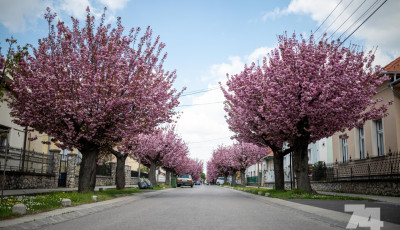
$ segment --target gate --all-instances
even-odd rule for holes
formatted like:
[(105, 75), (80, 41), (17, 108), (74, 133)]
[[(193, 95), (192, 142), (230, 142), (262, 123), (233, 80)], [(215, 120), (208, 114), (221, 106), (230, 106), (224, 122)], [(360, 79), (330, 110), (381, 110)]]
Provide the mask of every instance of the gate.
[(61, 154), (60, 160), (59, 173), (58, 183), (58, 187), (66, 187), (66, 183), (67, 171), (68, 162), (67, 159), (68, 159), (66, 154)]

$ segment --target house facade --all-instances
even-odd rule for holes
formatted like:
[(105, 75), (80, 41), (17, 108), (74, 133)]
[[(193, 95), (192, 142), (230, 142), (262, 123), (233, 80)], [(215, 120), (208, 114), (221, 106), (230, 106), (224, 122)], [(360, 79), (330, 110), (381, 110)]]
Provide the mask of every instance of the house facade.
[(380, 86), (379, 86), (373, 99), (383, 98), (382, 104), (392, 102), (393, 104), (389, 105), (386, 117), (376, 120), (369, 120), (361, 127), (357, 127), (343, 132), (339, 132), (332, 136), (333, 158), (334, 162), (343, 163), (347, 163), (352, 161), (384, 156), (391, 153), (400, 151), (400, 57), (395, 60), (383, 68), (382, 74), (386, 74), (391, 78)]

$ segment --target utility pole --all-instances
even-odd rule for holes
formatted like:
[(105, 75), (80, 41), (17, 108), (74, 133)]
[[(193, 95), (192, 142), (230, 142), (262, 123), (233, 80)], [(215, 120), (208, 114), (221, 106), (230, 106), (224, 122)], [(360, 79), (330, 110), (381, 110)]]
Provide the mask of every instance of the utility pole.
[(141, 163), (141, 159), (139, 155), (138, 159), (139, 161), (138, 175), (138, 181), (140, 181), (140, 177), (141, 171), (140, 167)]

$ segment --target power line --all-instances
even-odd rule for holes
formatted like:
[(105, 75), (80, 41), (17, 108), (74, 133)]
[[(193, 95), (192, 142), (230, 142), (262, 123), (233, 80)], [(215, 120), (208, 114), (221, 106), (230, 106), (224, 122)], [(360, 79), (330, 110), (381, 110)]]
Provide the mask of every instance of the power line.
[(343, 25), (357, 12), (366, 1), (367, 0), (364, 0), (356, 9), (338, 28), (329, 36), (328, 41)]
[(336, 6), (325, 19), (319, 26), (311, 35), (315, 34), (327, 20), (336, 9), (341, 3), (343, 0), (341, 0)]
[(365, 11), (364, 12), (364, 13), (359, 16), (356, 21), (352, 24), (340, 35), (338, 39), (339, 39), (347, 33), (347, 31), (348, 31), (362, 19), (360, 18), (363, 18), (377, 3), (381, 0), (377, 0)]
[(340, 46), (349, 38), (360, 28), (363, 24), (377, 12), (387, 1), (388, 0), (385, 0), (382, 4), (369, 15), (355, 30), (348, 36), (346, 38), (339, 46)]
[(220, 102), (216, 102), (206, 103), (198, 104), (184, 105), (180, 105), (176, 107), (182, 107), (197, 106), (207, 105), (216, 104), (222, 103), (225, 101), (218, 101)]
[(193, 91), (190, 91), (181, 95), (182, 96), (187, 96), (191, 95), (196, 94), (207, 92), (219, 89), (219, 87), (215, 87), (215, 88), (206, 89), (202, 89)]
[(190, 142), (186, 142), (189, 144), (197, 143), (201, 143), (213, 141), (218, 140), (229, 138), (231, 138), (231, 136), (225, 136), (227, 137), (223, 137), (214, 139), (204, 140), (205, 141)]
[(351, 0), (350, 2), (342, 11), (332, 22), (327, 28), (326, 27), (324, 31), (317, 40), (319, 40), (325, 33), (336, 21), (346, 10), (354, 1), (355, 0)]

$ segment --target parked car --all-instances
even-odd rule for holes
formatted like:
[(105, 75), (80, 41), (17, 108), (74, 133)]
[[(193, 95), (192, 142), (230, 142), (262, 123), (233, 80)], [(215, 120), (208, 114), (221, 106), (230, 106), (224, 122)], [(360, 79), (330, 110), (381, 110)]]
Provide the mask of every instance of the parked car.
[(193, 183), (194, 185), (191, 175), (187, 174), (183, 174), (183, 175), (178, 176), (177, 181), (177, 187), (186, 186), (188, 186), (193, 187)]
[(201, 182), (200, 181), (196, 181), (195, 184), (196, 185), (201, 185)]

